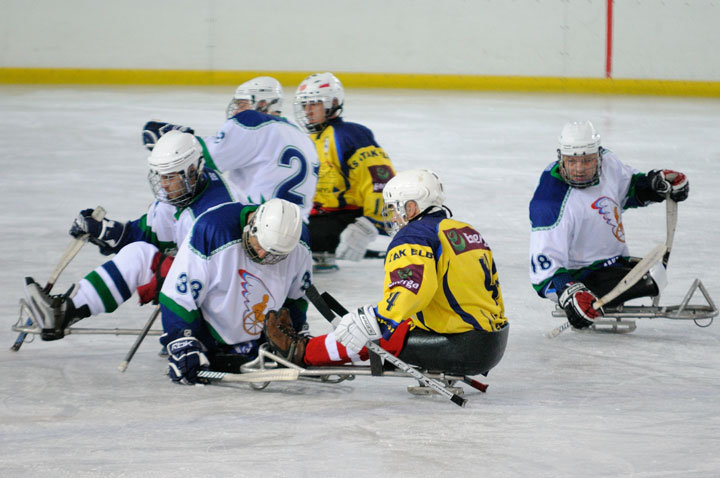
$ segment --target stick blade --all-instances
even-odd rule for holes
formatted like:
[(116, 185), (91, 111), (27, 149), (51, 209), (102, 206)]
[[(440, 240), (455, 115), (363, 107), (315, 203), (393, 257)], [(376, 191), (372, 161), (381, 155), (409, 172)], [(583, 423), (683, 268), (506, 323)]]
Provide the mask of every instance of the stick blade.
[(200, 371), (197, 376), (211, 381), (236, 382), (257, 383), (277, 381), (294, 381), (298, 379), (299, 375), (299, 370), (286, 368), (281, 369), (258, 371), (257, 372), (239, 373), (220, 372), (210, 371)]

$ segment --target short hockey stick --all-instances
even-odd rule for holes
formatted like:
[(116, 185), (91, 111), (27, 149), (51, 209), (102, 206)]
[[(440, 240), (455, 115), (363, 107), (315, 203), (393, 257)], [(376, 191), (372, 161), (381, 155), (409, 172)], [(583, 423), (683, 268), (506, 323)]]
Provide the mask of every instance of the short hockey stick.
[(280, 368), (280, 369), (243, 373), (235, 373), (211, 371), (199, 371), (197, 376), (210, 382), (246, 382), (257, 383), (277, 381), (293, 381), (298, 379), (300, 370), (288, 368)]
[[(432, 389), (442, 396), (450, 400), (458, 406), (463, 407), (467, 404), (467, 400), (456, 394), (450, 391), (441, 383), (426, 376), (416, 369), (385, 350), (377, 344), (371, 341), (367, 341), (366, 348), (370, 351), (374, 352), (392, 364), (403, 372), (414, 378), (424, 385)], [(308, 298), (328, 321), (333, 323), (336, 312), (340, 317), (348, 313), (346, 309), (327, 293), (321, 296), (314, 285), (310, 285), (308, 289), (305, 291)], [(325, 300), (330, 299), (330, 304)]]
[(122, 363), (118, 367), (119, 372), (125, 372), (129, 364), (140, 345), (148, 333), (153, 324), (156, 319), (160, 314), (160, 306), (158, 305), (154, 310), (146, 324), (131, 348), (126, 355)]
[(677, 222), (678, 210), (678, 206), (677, 202), (671, 199), (668, 192), (666, 199), (666, 222), (667, 228), (666, 241), (665, 245), (666, 249), (662, 260), (663, 266), (667, 267), (673, 243)]
[[(58, 264), (51, 274), (43, 290), (45, 293), (49, 293), (59, 276), (80, 250), (87, 242), (89, 238), (89, 234), (84, 234), (74, 239), (62, 255)], [(104, 217), (106, 212), (100, 205), (94, 209), (91, 217), (97, 221), (101, 221)]]
[[(593, 303), (593, 308), (598, 309), (616, 298), (636, 284), (647, 272), (655, 263), (662, 259), (666, 249), (665, 244), (659, 244), (631, 269), (615, 287), (601, 298)], [(570, 323), (566, 322), (552, 330), (545, 335), (549, 338), (555, 338), (570, 327)]]
[[(50, 275), (48, 281), (44, 287), (42, 292), (49, 293), (54, 285), (59, 276), (62, 272), (78, 253), (88, 240), (90, 234), (85, 234), (74, 239), (62, 255), (57, 265)], [(11, 351), (19, 351), (27, 335), (27, 332), (21, 332), (11, 347)], [(99, 205), (93, 212), (91, 217), (96, 220), (100, 221), (104, 218), (106, 211)], [(28, 318), (25, 326), (30, 326), (33, 322), (32, 318)]]

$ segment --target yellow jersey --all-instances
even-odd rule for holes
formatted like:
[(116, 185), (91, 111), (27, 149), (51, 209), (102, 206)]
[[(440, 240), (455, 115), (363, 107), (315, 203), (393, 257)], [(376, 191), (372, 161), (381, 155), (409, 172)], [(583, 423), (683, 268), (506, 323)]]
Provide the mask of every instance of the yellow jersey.
[(320, 164), (319, 177), (314, 200), (315, 210), (328, 212), (337, 210), (358, 209), (383, 232), (384, 222), (382, 217), (383, 201), (382, 192), (386, 183), (395, 175), (389, 156), (376, 142), (372, 132), (364, 126), (355, 123), (345, 122), (341, 117), (329, 121), (328, 126), (321, 132), (310, 136), (316, 147)]
[(385, 263), (384, 298), (377, 305), (377, 318), (384, 336), (389, 337), (401, 321), (411, 318), (412, 326), (444, 334), (454, 334), (474, 330), (497, 331), (507, 323), (498, 275), (491, 250), (480, 234), (470, 225), (447, 217), (445, 211), (438, 211), (411, 222), (398, 231), (389, 246)]

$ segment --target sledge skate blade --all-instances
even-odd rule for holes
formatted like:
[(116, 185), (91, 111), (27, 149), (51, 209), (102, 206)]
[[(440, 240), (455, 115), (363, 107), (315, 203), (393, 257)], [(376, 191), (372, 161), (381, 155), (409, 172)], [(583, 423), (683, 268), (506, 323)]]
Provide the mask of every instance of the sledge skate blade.
[[(420, 396), (434, 395), (438, 395), (439, 393), (433, 389), (429, 387), (422, 385), (416, 386), (408, 386), (407, 390), (410, 394)], [(464, 389), (460, 387), (450, 386), (445, 386), (446, 390), (457, 395), (464, 395)]]
[(596, 319), (593, 324), (593, 325), (588, 328), (594, 332), (605, 333), (631, 333), (637, 328), (635, 322), (631, 320), (627, 320), (619, 318), (611, 319), (602, 318), (604, 319)]

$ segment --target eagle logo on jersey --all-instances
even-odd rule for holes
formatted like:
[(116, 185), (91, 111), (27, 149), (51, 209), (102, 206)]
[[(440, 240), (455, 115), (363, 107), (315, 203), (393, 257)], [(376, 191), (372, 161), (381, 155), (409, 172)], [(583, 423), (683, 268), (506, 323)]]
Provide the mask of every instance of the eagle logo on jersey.
[(472, 228), (468, 226), (459, 229), (455, 228), (443, 231), (452, 248), (456, 255), (476, 249), (489, 250), (489, 248), (480, 234)]
[(424, 264), (410, 264), (410, 265), (396, 269), (390, 272), (390, 282), (387, 289), (391, 289), (397, 286), (403, 287), (417, 295), (423, 279)]
[(625, 243), (625, 237), (621, 216), (621, 209), (617, 202), (611, 198), (606, 196), (602, 196), (593, 202), (591, 206), (594, 209), (602, 216), (604, 221), (612, 228), (612, 232), (618, 241)]
[(238, 272), (242, 280), (241, 284), (243, 300), (246, 309), (242, 312), (243, 322), (243, 327), (246, 333), (253, 335), (258, 335), (262, 332), (265, 315), (269, 305), (274, 306), (276, 302), (261, 279), (258, 277), (243, 269), (239, 269)]

